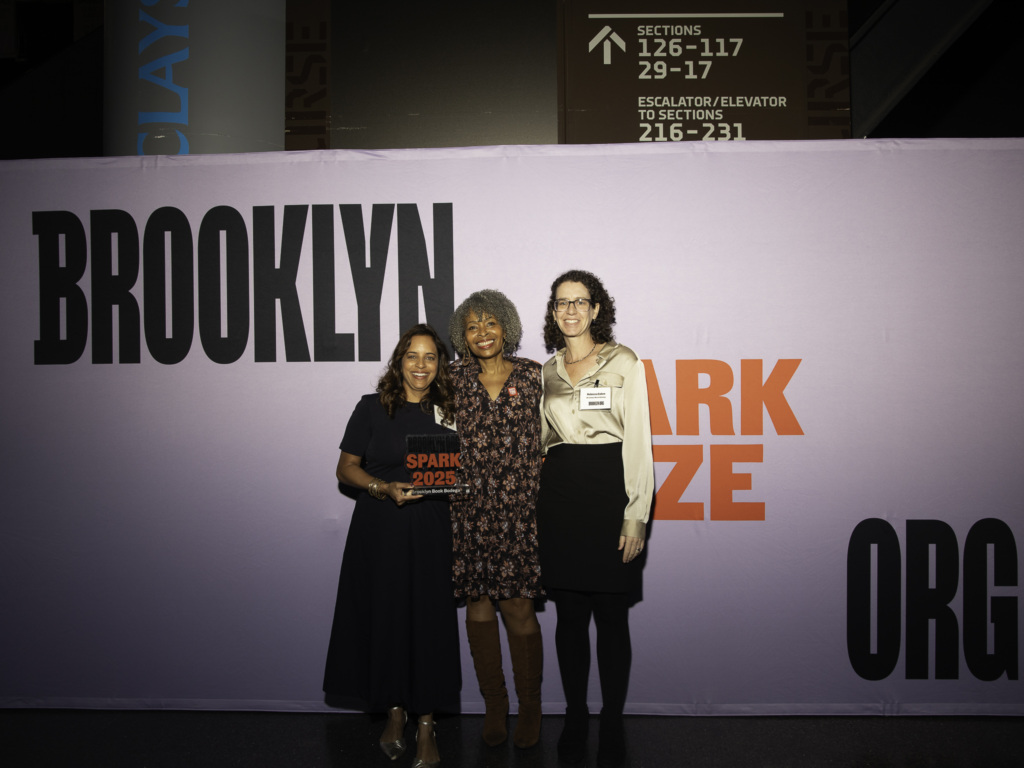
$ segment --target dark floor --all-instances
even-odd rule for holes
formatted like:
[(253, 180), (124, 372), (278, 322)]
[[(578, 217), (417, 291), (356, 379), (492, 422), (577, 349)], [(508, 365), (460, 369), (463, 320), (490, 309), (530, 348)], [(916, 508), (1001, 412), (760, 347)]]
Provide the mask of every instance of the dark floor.
[[(0, 710), (0, 742), (4, 765), (19, 768), (230, 768), (409, 767), (415, 754), (414, 746), (393, 764), (376, 747), (383, 718), (352, 714), (59, 710)], [(630, 768), (673, 766), (709, 768), (848, 768), (960, 768), (1015, 768), (1024, 765), (1024, 721), (1012, 717), (626, 717)], [(541, 744), (524, 752), (508, 744), (488, 749), (480, 740), (482, 715), (439, 718), (437, 729), (442, 766), (485, 768), (557, 768), (555, 745), (561, 726), (561, 717), (545, 717)], [(592, 724), (589, 766), (594, 766), (596, 719)]]

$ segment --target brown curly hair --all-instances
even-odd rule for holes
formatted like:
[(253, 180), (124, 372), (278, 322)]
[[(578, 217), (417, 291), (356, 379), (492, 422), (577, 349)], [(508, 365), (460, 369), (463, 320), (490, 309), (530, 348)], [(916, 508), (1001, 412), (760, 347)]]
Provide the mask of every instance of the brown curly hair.
[(554, 317), (554, 304), (557, 288), (562, 284), (568, 282), (579, 282), (587, 288), (592, 303), (600, 305), (600, 312), (590, 326), (590, 333), (596, 344), (614, 341), (612, 328), (616, 322), (614, 300), (608, 293), (600, 279), (592, 273), (584, 270), (570, 270), (557, 277), (552, 284), (548, 303), (543, 334), (546, 351), (552, 353), (565, 346), (563, 337)]
[(413, 338), (417, 336), (427, 336), (433, 341), (437, 350), (437, 373), (428, 391), (419, 403), (421, 410), (425, 413), (431, 414), (434, 406), (438, 406), (445, 420), (450, 421), (454, 419), (452, 404), (454, 392), (449, 367), (449, 358), (446, 346), (435, 330), (429, 324), (418, 324), (407, 330), (400, 338), (391, 356), (386, 369), (379, 379), (376, 390), (379, 394), (380, 402), (392, 419), (397, 409), (406, 403), (402, 372), (402, 360), (410, 348)]

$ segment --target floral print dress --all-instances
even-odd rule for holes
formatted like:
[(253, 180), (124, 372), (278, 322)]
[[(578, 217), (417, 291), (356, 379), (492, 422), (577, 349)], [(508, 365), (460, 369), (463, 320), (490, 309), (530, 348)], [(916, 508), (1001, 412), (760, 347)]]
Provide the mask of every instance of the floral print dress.
[(541, 469), (540, 408), (542, 388), (540, 363), (510, 356), (513, 367), (497, 399), (493, 400), (479, 379), (480, 367), (475, 358), (465, 358), (451, 368), (455, 387), (456, 424), (460, 439), (462, 478), (469, 486), (469, 493), (451, 498), (453, 542), (453, 582), (456, 597), (472, 599), (487, 596), (493, 600), (537, 597), (541, 591), (536, 518), (536, 507)]

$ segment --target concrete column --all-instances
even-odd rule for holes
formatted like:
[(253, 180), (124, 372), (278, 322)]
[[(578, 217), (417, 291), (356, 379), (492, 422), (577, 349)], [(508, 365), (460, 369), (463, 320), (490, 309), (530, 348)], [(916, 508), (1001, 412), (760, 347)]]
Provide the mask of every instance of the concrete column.
[(105, 156), (255, 152), (284, 149), (285, 0), (248, 0), (239, 3), (226, 0), (107, 0), (105, 7), (104, 150)]

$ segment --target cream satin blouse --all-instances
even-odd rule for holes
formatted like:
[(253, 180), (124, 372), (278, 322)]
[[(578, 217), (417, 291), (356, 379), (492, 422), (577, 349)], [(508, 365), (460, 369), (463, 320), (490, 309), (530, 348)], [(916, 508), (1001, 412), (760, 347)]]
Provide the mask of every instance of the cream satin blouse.
[[(621, 535), (644, 537), (654, 490), (652, 441), (647, 387), (644, 366), (631, 349), (610, 341), (596, 356), (593, 367), (574, 387), (564, 365), (565, 349), (560, 350), (543, 365), (542, 448), (544, 452), (558, 444), (601, 444), (621, 442), (624, 471), (624, 482), (629, 501), (625, 509)], [(580, 410), (580, 390), (590, 387), (611, 387), (611, 408), (607, 410)]]

